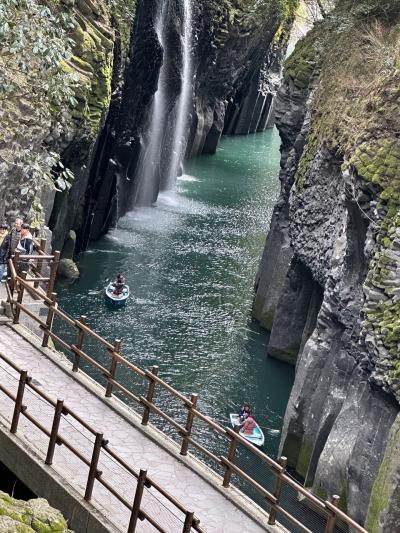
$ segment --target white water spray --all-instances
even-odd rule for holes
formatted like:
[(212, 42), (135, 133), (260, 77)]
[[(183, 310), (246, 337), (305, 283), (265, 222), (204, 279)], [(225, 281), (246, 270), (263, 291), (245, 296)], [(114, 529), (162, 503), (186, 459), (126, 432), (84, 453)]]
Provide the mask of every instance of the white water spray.
[[(165, 54), (160, 71), (157, 90), (154, 96), (151, 112), (151, 120), (147, 134), (147, 146), (139, 164), (139, 169), (140, 185), (137, 200), (138, 205), (148, 205), (154, 201), (158, 190), (160, 156), (166, 116), (166, 105)], [(165, 52), (165, 33), (167, 10), (167, 2), (163, 2), (163, 5), (158, 14), (155, 26), (155, 28), (160, 44)]]
[(192, 101), (192, 93), (193, 89), (192, 84), (193, 69), (192, 54), (192, 36), (193, 28), (192, 23), (193, 17), (191, 0), (182, 0), (184, 9), (183, 16), (182, 55), (182, 86), (180, 95), (177, 104), (177, 115), (172, 145), (172, 152), (167, 175), (166, 189), (171, 188), (175, 185), (175, 180), (179, 172), (179, 167), (184, 157), (187, 143), (187, 130), (190, 108)]

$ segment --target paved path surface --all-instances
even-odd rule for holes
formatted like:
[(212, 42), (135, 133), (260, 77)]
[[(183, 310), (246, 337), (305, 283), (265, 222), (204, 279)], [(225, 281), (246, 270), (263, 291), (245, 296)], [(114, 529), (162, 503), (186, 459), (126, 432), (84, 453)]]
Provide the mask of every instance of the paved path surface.
[[(149, 439), (92, 393), (87, 390), (18, 334), (6, 325), (1, 325), (0, 330), (0, 351), (15, 362), (21, 368), (27, 370), (44, 392), (54, 399), (61, 396), (67, 405), (93, 427), (104, 433), (104, 437), (110, 441), (110, 448), (137, 471), (141, 468), (147, 468), (148, 475), (173, 495), (200, 519), (201, 526), (206, 532), (257, 533), (265, 530), (256, 524), (214, 488), (191, 470)], [(182, 531), (183, 514), (151, 489), (145, 489), (144, 509), (171, 533)], [(83, 494), (89, 469), (77, 457), (64, 446), (57, 446), (53, 464), (54, 469)], [(120, 492), (129, 502), (133, 501), (136, 484), (135, 479), (109, 456), (102, 452), (99, 468), (103, 473), (103, 478)], [(129, 510), (96, 481), (92, 503), (106, 514), (122, 531), (126, 531), (129, 520)], [(90, 460), (94, 436), (70, 417), (62, 417), (60, 434), (68, 439)], [(24, 402), (28, 407), (29, 412), (50, 430), (54, 410), (27, 387)], [(49, 439), (22, 415), (18, 431), (29, 436), (29, 440), (44, 458)], [(18, 375), (0, 358), (0, 382), (15, 393), (18, 385)], [(0, 392), (0, 415), (11, 421), (13, 402)], [(139, 522), (138, 531), (155, 531), (148, 522)]]

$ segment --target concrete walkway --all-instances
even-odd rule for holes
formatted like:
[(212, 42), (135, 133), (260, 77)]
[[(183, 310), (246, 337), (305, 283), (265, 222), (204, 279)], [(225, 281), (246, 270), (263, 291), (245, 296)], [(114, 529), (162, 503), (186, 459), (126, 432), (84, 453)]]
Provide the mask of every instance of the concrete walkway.
[[(108, 439), (110, 448), (137, 471), (141, 468), (148, 469), (148, 475), (199, 517), (201, 526), (206, 532), (224, 533), (256, 533), (267, 530), (252, 520), (214, 487), (191, 469), (154, 442), (89, 389), (84, 387), (73, 377), (8, 325), (2, 324), (0, 328), (0, 351), (21, 368), (27, 370), (38, 386), (53, 399), (60, 397), (65, 400), (65, 404)], [(144, 509), (170, 533), (182, 531), (184, 515), (152, 489), (145, 489)], [(88, 468), (71, 452), (64, 446), (56, 446), (53, 467), (67, 482), (84, 494)], [(133, 502), (136, 484), (135, 479), (109, 456), (102, 451), (99, 468), (103, 473), (102, 477), (130, 502)], [(98, 482), (95, 482), (92, 504), (102, 512), (122, 531), (127, 531), (130, 512)], [(90, 461), (94, 436), (71, 418), (63, 416), (59, 433), (66, 438)], [(27, 387), (24, 402), (28, 407), (29, 413), (36, 417), (46, 428), (50, 429), (54, 410)], [(23, 434), (44, 459), (49, 439), (22, 415), (17, 435)], [(18, 385), (18, 374), (0, 359), (0, 383), (15, 393)], [(11, 421), (13, 402), (0, 392), (0, 413), (6, 420)], [(140, 522), (137, 531), (155, 531), (147, 522)]]

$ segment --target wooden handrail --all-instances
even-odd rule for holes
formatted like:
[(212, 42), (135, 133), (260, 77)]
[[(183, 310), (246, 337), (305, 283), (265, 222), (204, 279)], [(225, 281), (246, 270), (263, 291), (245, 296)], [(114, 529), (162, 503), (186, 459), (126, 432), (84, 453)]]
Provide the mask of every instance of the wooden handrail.
[(323, 502), (325, 503), (326, 508), (330, 510), (335, 514), (337, 518), (347, 524), (352, 528), (356, 530), (361, 533), (365, 533), (366, 530), (340, 509), (332, 504), (331, 502), (327, 501)]
[(188, 406), (191, 407), (192, 403), (189, 398), (188, 398), (176, 390), (159, 377), (155, 375), (150, 371), (146, 369), (144, 372), (147, 379), (156, 381), (159, 384), (167, 391), (171, 393), (174, 396), (179, 399)]
[(286, 474), (281, 475), (283, 481), (305, 497), (310, 502), (314, 505), (321, 510), (325, 510), (325, 505), (323, 501), (318, 498), (303, 486), (301, 485)]
[(239, 476), (246, 481), (262, 495), (270, 504), (275, 505), (277, 501), (274, 495), (268, 491), (236, 465), (224, 457), (220, 457), (222, 464), (227, 466)]
[(82, 350), (81, 350), (75, 345), (71, 345), (70, 349), (74, 354), (78, 354), (80, 357), (84, 359), (103, 374), (104, 376), (109, 377), (110, 377), (109, 371), (99, 363), (87, 354)]
[[(83, 333), (89, 335), (100, 343), (110, 354), (114, 363), (120, 363), (130, 370), (139, 377), (157, 385), (183, 403), (184, 408), (189, 408), (194, 422), (197, 418), (204, 423), (213, 431), (227, 438), (232, 439), (235, 433), (235, 442), (246, 448), (269, 466), (273, 474), (300, 493), (324, 515), (334, 516), (361, 533), (367, 533), (365, 529), (358, 524), (345, 513), (329, 502), (325, 502), (318, 498), (302, 485), (288, 476), (284, 471), (284, 467), (266, 454), (252, 445), (246, 439), (229, 428), (223, 428), (208, 416), (202, 413), (190, 399), (178, 391), (153, 372), (147, 369), (143, 370), (135, 365), (115, 350), (115, 346), (104, 339), (83, 322), (72, 318), (56, 306), (53, 311), (60, 318)], [(92, 357), (74, 345), (69, 345), (55, 335), (47, 328), (46, 333), (60, 343), (66, 349), (84, 359), (90, 364), (102, 372), (107, 379), (108, 396), (112, 396), (111, 391), (113, 387), (117, 388), (128, 398), (144, 406), (147, 410), (155, 413), (164, 419), (182, 435), (186, 444), (183, 449), (189, 444), (218, 464), (227, 466), (253, 486), (258, 483), (226, 458), (219, 458), (206, 448), (194, 440), (187, 429), (155, 405), (151, 395), (151, 400), (135, 394), (117, 381), (115, 375), (101, 365)], [(19, 284), (29, 292), (42, 299), (43, 303), (49, 307), (53, 305), (53, 301), (41, 291), (30, 286), (28, 282), (16, 273), (14, 265), (10, 269), (14, 285)], [(275, 501), (274, 510), (290, 518), (294, 524), (300, 523)], [(11, 303), (31, 317), (32, 313), (20, 302), (11, 299)], [(306, 527), (302, 526), (303, 531), (309, 531)], [(39, 326), (44, 329), (43, 322)]]
[[(36, 427), (49, 438), (49, 445), (45, 460), (46, 464), (51, 465), (54, 457), (54, 448), (56, 444), (63, 445), (67, 448), (81, 461), (89, 468), (88, 480), (85, 492), (85, 499), (90, 502), (94, 484), (96, 480), (100, 483), (114, 496), (129, 509), (132, 510), (132, 505), (109, 483), (103, 479), (102, 473), (97, 469), (102, 448), (106, 452), (130, 474), (136, 479), (140, 478), (137, 473), (121, 458), (108, 447), (108, 441), (104, 439), (102, 434), (98, 432), (87, 423), (61, 400), (54, 400), (32, 383), (32, 379), (12, 361), (0, 351), (0, 358), (14, 370), (20, 374), (20, 384), (17, 395), (12, 394), (7, 388), (0, 384), (0, 391), (7, 395), (15, 404), (14, 414), (11, 428), (12, 432), (17, 432), (19, 415), (23, 415)], [(60, 419), (62, 414), (69, 414), (86, 429), (96, 436), (91, 460), (88, 459), (67, 440), (59, 434)], [(55, 413), (51, 431), (28, 412), (27, 407), (23, 402), (23, 391), (28, 385), (37, 395), (55, 409)], [(204, 533), (200, 526), (198, 521), (188, 509), (153, 480), (146, 476), (146, 486), (152, 487), (186, 516), (182, 524), (186, 524), (186, 517), (191, 516), (193, 521), (191, 527), (200, 533)], [(138, 511), (140, 518), (144, 518), (158, 530), (167, 532), (156, 520), (139, 507)]]
[(187, 440), (189, 444), (190, 444), (201, 452), (207, 457), (216, 463), (220, 465), (222, 465), (221, 459), (206, 448), (199, 443), (194, 439), (191, 437), (187, 437)]
[(144, 405), (168, 422), (171, 425), (182, 435), (186, 435), (186, 430), (182, 425), (177, 422), (171, 417), (165, 413), (153, 403), (149, 402), (147, 399), (142, 396), (140, 396), (140, 403)]
[(306, 533), (314, 533), (305, 526), (285, 509), (279, 505), (276, 505), (275, 507), (277, 511), (286, 517), (286, 518), (303, 532)]
[(108, 381), (113, 384), (112, 385), (116, 387), (125, 395), (130, 399), (134, 401), (139, 404), (140, 404), (140, 397), (134, 394), (125, 387), (115, 380), (111, 378), (108, 378)]
[(204, 422), (210, 427), (218, 433), (222, 435), (226, 436), (226, 430), (223, 428), (209, 417), (200, 412), (198, 409), (193, 409), (192, 411), (195, 416)]
[[(164, 489), (156, 482), (147, 475), (146, 480), (149, 486), (149, 488), (153, 487), (164, 497), (172, 503), (181, 511), (186, 514), (187, 509), (173, 496)], [(129, 465), (114, 452), (110, 448), (108, 444), (103, 447), (107, 452), (110, 456), (117, 460), (127, 471), (138, 480), (139, 474), (134, 471)], [(199, 523), (198, 519), (194, 518), (194, 523)]]
[(47, 261), (53, 260), (55, 256), (53, 255), (35, 255), (31, 254), (27, 255), (26, 254), (24, 255), (19, 255), (19, 259), (22, 260), (33, 260), (37, 259), (44, 260), (49, 260)]

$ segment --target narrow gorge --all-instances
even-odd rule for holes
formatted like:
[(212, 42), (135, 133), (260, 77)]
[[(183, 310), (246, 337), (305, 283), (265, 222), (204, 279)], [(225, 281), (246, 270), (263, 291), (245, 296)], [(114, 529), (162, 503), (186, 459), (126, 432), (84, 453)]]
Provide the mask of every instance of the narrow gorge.
[[(229, 402), (242, 402), (245, 392), (272, 425), (269, 453), (287, 456), (290, 469), (320, 498), (340, 495), (340, 507), (371, 533), (396, 533), (400, 522), (400, 82), (400, 0), (334, 0), (304, 2), (287, 0), (4, 0), (0, 12), (0, 99), (0, 222), (21, 216), (62, 255), (60, 274), (77, 277), (76, 263), (83, 272), (77, 285), (60, 285), (59, 290), (68, 312), (84, 314), (97, 306), (99, 287), (116, 268), (125, 272), (136, 293), (136, 306), (122, 324), (111, 324), (108, 313), (98, 310), (97, 327), (111, 334), (126, 332), (132, 350), (147, 366), (162, 364), (167, 375), (189, 392), (193, 382), (201, 390), (209, 416), (225, 417), (228, 402), (221, 389), (232, 391)], [(244, 392), (236, 368), (248, 371), (257, 387)], [(304, 35), (286, 56), (294, 25), (300, 25)], [(252, 292), (259, 248), (268, 234)], [(288, 396), (295, 373), (287, 408), (279, 394), (279, 386)], [(225, 382), (216, 379), (226, 371)]]

